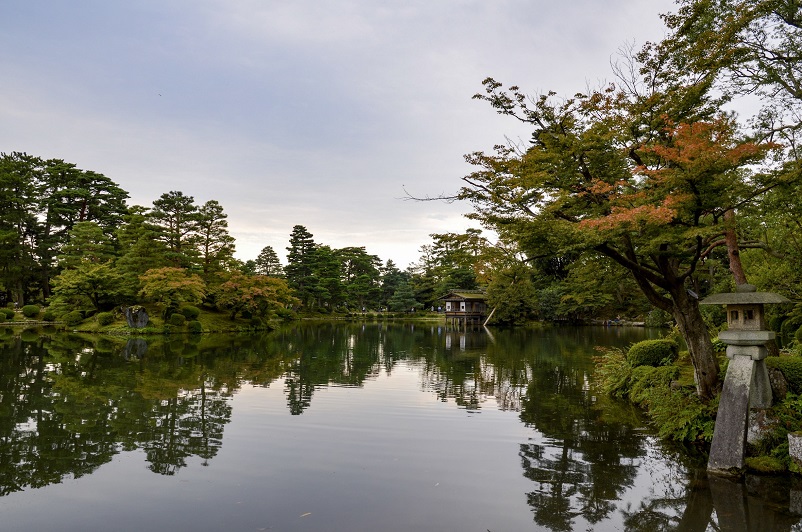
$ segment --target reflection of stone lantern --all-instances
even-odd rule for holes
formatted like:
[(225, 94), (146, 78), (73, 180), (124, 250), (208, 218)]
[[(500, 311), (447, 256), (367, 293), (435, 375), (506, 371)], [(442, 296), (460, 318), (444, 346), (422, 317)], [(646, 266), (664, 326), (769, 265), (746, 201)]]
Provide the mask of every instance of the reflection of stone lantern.
[(755, 286), (746, 284), (737, 286), (735, 293), (725, 293), (710, 295), (699, 304), (720, 304), (726, 306), (728, 329), (719, 333), (719, 339), (727, 345), (726, 354), (730, 360), (719, 405), (708, 465), (709, 470), (725, 472), (742, 468), (750, 408), (768, 408), (771, 404), (772, 394), (767, 370), (764, 361), (768, 353), (766, 344), (775, 338), (775, 333), (766, 329), (764, 309), (765, 304), (790, 302), (785, 297), (776, 294), (756, 291)]

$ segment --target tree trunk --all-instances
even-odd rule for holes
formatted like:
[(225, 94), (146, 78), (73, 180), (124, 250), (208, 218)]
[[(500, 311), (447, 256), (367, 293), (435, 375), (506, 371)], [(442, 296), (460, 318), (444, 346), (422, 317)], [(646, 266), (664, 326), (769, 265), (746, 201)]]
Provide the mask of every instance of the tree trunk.
[(731, 209), (724, 212), (724, 220), (726, 225), (725, 234), (725, 239), (727, 248), (729, 263), (729, 268), (733, 275), (736, 285), (746, 284), (747, 280), (740, 258), (740, 254), (735, 225), (735, 212)]
[(715, 394), (719, 386), (719, 369), (718, 362), (715, 356), (709, 334), (700, 312), (697, 300), (689, 296), (683, 287), (671, 291), (673, 306), (672, 312), (681, 333), (687, 344), (694, 370), (694, 379), (698, 396), (705, 400), (711, 399)]

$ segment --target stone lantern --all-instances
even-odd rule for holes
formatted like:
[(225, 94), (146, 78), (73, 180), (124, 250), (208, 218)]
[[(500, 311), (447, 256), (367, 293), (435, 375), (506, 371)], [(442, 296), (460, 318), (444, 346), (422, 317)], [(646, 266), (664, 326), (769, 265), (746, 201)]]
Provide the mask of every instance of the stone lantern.
[(702, 304), (726, 306), (728, 329), (719, 333), (719, 339), (727, 345), (726, 352), (729, 362), (719, 405), (708, 464), (708, 470), (727, 473), (744, 467), (744, 455), (750, 408), (768, 408), (771, 404), (772, 394), (767, 370), (764, 360), (768, 354), (766, 344), (775, 339), (775, 333), (766, 329), (764, 305), (790, 302), (784, 297), (773, 293), (757, 292), (755, 286), (744, 284), (737, 287), (736, 292), (711, 295), (700, 302)]

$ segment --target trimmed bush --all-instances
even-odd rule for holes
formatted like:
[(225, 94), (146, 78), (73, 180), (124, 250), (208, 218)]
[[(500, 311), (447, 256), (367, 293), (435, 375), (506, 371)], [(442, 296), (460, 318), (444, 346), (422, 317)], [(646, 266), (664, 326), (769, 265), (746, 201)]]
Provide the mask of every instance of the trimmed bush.
[(56, 320), (56, 316), (54, 312), (51, 310), (47, 310), (43, 313), (42, 318), (42, 320), (45, 321), (52, 322)]
[(95, 316), (97, 321), (99, 325), (104, 326), (109, 325), (114, 322), (114, 317), (112, 313), (108, 312), (101, 312)]
[(793, 357), (783, 356), (779, 357), (773, 356), (765, 359), (766, 365), (770, 368), (775, 368), (779, 369), (785, 378), (792, 392), (798, 394), (802, 393), (802, 357)]
[(200, 321), (195, 320), (187, 323), (187, 328), (190, 333), (201, 333), (202, 331), (202, 325)]
[(169, 324), (177, 327), (181, 327), (185, 325), (186, 321), (186, 317), (182, 314), (175, 313), (170, 316), (169, 320)]
[(74, 326), (80, 324), (83, 320), (83, 314), (79, 310), (75, 310), (70, 312), (63, 316), (63, 319), (68, 326)]
[(673, 340), (659, 339), (657, 340), (647, 340), (635, 343), (631, 347), (627, 355), (627, 360), (632, 367), (645, 366), (653, 366), (651, 367), (663, 366), (672, 364), (678, 357), (678, 346)]
[(2, 313), (7, 320), (13, 320), (15, 316), (15, 312), (13, 309), (7, 308), (2, 308), (4, 309), (0, 309), (0, 313)]
[(26, 305), (22, 307), (22, 312), (25, 317), (29, 318), (33, 318), (37, 316), (40, 312), (40, 307), (37, 305)]
[(6, 321), (6, 317), (5, 313), (0, 313), (0, 323), (1, 323)]
[(181, 307), (180, 313), (188, 319), (186, 320), (196, 320), (201, 312), (199, 308), (194, 306), (188, 306)]

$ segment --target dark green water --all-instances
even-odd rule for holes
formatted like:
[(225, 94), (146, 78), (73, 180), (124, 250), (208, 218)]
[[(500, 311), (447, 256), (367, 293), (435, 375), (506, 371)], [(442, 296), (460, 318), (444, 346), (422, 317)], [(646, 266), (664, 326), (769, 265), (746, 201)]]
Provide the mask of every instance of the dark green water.
[(260, 336), (203, 336), (149, 341), (0, 330), (0, 530), (231, 531), (361, 530), (504, 531), (539, 530), (801, 530), (802, 488), (795, 479), (750, 477), (742, 483), (706, 478), (703, 456), (658, 442), (635, 410), (595, 395), (591, 385), (595, 345), (625, 345), (654, 334), (643, 329), (583, 328), (457, 332), (438, 325), (304, 324)]

